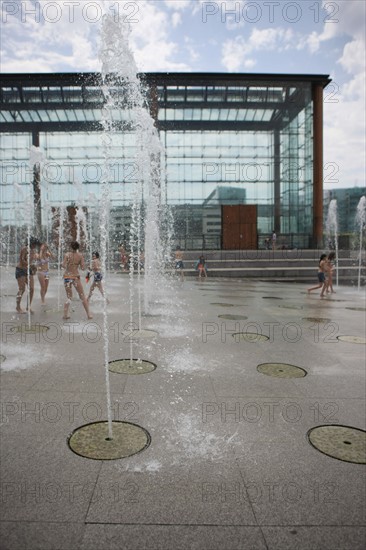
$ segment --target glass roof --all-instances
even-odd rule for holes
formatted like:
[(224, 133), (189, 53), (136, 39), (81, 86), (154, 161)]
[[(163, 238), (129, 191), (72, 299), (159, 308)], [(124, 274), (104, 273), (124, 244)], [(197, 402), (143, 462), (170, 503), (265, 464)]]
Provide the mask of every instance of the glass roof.
[[(220, 75), (220, 82), (217, 86), (212, 82), (197, 85), (192, 83), (164, 84), (157, 84), (157, 123), (179, 122), (180, 125), (202, 122), (221, 128), (226, 124), (237, 122), (255, 124), (260, 128), (289, 119), (289, 111), (299, 113), (311, 99), (311, 81), (293, 81), (269, 84), (261, 84), (253, 80), (239, 85), (222, 82), (226, 77), (230, 81), (230, 75)], [(6, 80), (0, 88), (1, 123), (5, 125), (2, 131), (18, 131), (15, 126), (23, 125), (20, 131), (27, 131), (26, 125), (42, 123), (49, 126), (45, 131), (52, 131), (57, 123), (57, 131), (74, 131), (84, 125), (90, 131), (99, 131), (105, 98), (100, 84), (96, 83), (96, 76), (88, 73), (85, 83), (79, 75), (27, 75), (23, 82), (19, 76), (19, 85), (14, 85), (16, 75), (13, 75), (12, 85), (7, 84)], [(120, 86), (114, 81), (109, 89), (116, 102), (116, 107), (112, 112), (113, 120), (120, 125), (132, 119), (122, 81)], [(187, 82), (195, 75), (187, 75)], [(68, 81), (61, 83), (61, 76)], [(210, 75), (200, 77), (204, 81)], [(37, 77), (42, 77), (36, 86)]]

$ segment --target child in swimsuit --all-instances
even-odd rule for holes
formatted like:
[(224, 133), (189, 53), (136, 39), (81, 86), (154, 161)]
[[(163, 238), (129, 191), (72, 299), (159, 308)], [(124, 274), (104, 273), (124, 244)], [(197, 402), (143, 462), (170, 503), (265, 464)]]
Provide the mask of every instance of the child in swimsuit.
[(40, 248), (40, 252), (39, 253), (37, 262), (38, 266), (38, 279), (40, 283), (40, 289), (41, 301), (42, 305), (45, 305), (45, 297), (48, 289), (49, 281), (49, 260), (53, 258), (53, 256), (49, 249), (47, 243), (43, 243)]
[(84, 293), (80, 278), (79, 269), (85, 270), (85, 265), (83, 256), (79, 251), (80, 246), (78, 242), (74, 240), (71, 244), (72, 251), (65, 254), (62, 266), (65, 270), (64, 275), (64, 282), (67, 299), (64, 305), (64, 314), (63, 319), (69, 319), (69, 308), (72, 296), (72, 286), (76, 289), (83, 304), (88, 319), (92, 319), (89, 309), (89, 305)]
[[(29, 244), (21, 248), (20, 252), (19, 261), (16, 267), (15, 275), (18, 285), (18, 292), (16, 298), (16, 311), (21, 314), (27, 313), (21, 308), (21, 300), (24, 293), (26, 285), (29, 283), (29, 307), (32, 314), (31, 305), (34, 292), (34, 273), (36, 272), (36, 268), (35, 264), (37, 256), (36, 247), (41, 244), (39, 240), (31, 237)], [(29, 282), (28, 279), (28, 272), (29, 274)]]
[(207, 277), (206, 265), (206, 261), (203, 255), (201, 255), (199, 259), (196, 263), (196, 270), (198, 270), (198, 278), (201, 278), (202, 276)]
[(320, 288), (322, 288), (321, 292), (320, 297), (323, 297), (327, 286), (327, 283), (325, 275), (327, 259), (327, 255), (326, 254), (322, 254), (319, 261), (318, 268), (318, 285), (317, 285), (313, 287), (309, 288), (307, 292), (309, 293), (313, 290)]
[[(94, 275), (92, 284), (89, 293), (87, 300), (89, 301), (94, 291), (95, 287), (97, 287), (104, 298), (104, 293), (103, 289), (102, 280), (103, 276), (101, 272), (101, 265), (100, 256), (98, 252), (93, 252), (92, 256), (92, 260), (90, 268)], [(108, 299), (106, 303), (109, 303)]]
[(335, 252), (331, 251), (333, 252), (330, 252), (327, 258), (328, 277), (326, 293), (335, 293), (334, 289), (333, 288), (333, 273), (335, 269), (334, 263), (333, 263), (336, 256)]

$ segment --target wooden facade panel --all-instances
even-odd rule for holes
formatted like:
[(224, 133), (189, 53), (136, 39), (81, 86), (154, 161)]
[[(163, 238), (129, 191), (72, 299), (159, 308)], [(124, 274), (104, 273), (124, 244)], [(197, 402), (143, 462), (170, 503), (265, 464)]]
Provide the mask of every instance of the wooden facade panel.
[(222, 248), (227, 250), (248, 249), (257, 249), (257, 209), (256, 205), (229, 205), (227, 206), (222, 206)]

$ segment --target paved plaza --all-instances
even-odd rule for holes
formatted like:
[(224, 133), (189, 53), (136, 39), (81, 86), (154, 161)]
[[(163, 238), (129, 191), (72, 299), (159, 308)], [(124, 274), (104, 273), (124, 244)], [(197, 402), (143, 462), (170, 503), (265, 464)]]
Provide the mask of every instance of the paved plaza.
[[(340, 459), (328, 455), (333, 453), (332, 428), (343, 426), (365, 431), (365, 293), (350, 287), (338, 287), (335, 294), (321, 300), (318, 291), (308, 295), (304, 284), (246, 279), (173, 280), (156, 291), (149, 314), (141, 313), (142, 331), (135, 333), (139, 321), (136, 284), (130, 325), (129, 274), (110, 274), (106, 282), (109, 297), (108, 316), (109, 361), (136, 358), (154, 363), (157, 369), (145, 374), (109, 374), (113, 420), (136, 424), (148, 432), (150, 445), (135, 455), (115, 460), (95, 460), (78, 455), (69, 448), (68, 440), (73, 431), (86, 424), (107, 420), (107, 409), (102, 298), (96, 292), (91, 301), (92, 320), (86, 320), (82, 304), (74, 298), (70, 321), (62, 321), (63, 288), (57, 287), (57, 274), (52, 272), (46, 306), (41, 306), (37, 280), (31, 325), (48, 327), (33, 333), (26, 331), (28, 316), (15, 314), (16, 283), (12, 268), (1, 270), (2, 345), (1, 350), (1, 472), (2, 504), (0, 550), (265, 550), (362, 550), (365, 546), (365, 466), (362, 462), (363, 431), (340, 432)], [(328, 428), (321, 433), (322, 453), (310, 442), (312, 429), (321, 426)]]

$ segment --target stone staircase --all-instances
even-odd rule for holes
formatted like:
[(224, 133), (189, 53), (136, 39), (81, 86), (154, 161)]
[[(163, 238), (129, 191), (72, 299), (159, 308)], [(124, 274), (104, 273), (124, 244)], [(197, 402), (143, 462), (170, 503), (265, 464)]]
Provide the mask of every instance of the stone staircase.
[[(264, 280), (293, 280), (310, 284), (317, 281), (317, 269), (319, 258), (323, 250), (311, 250), (296, 249), (292, 250), (239, 250), (229, 251), (225, 250), (207, 251), (203, 253), (206, 259), (208, 277), (237, 277), (254, 278)], [(340, 250), (338, 260), (338, 280), (340, 284), (349, 285), (357, 285), (359, 272), (358, 253), (353, 251)], [(195, 264), (199, 257), (200, 253), (196, 251), (184, 251), (184, 258), (185, 274), (192, 277), (197, 273), (194, 268)], [(366, 284), (366, 260), (365, 253), (363, 253), (361, 271), (361, 286)], [(336, 280), (336, 273), (332, 279)]]

